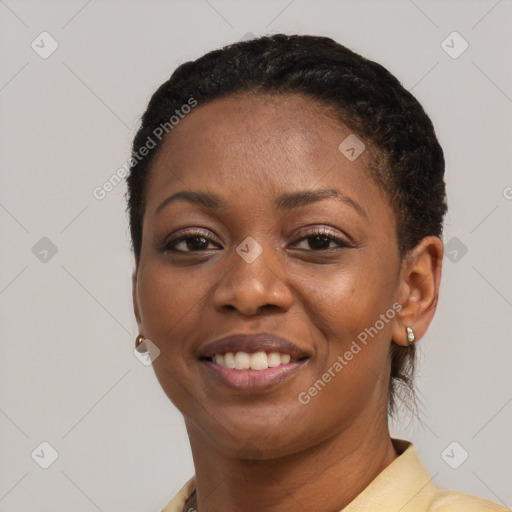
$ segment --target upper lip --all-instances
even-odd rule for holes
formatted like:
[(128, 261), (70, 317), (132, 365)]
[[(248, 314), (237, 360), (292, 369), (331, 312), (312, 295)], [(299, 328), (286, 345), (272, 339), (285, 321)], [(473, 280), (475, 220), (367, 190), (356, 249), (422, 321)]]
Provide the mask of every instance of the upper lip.
[(251, 353), (260, 351), (269, 353), (276, 352), (283, 354), (289, 354), (292, 359), (298, 359), (310, 356), (308, 353), (290, 341), (277, 335), (269, 333), (257, 333), (253, 334), (235, 334), (219, 339), (207, 344), (201, 348), (198, 354), (200, 358), (210, 358), (217, 354), (224, 354), (230, 352), (235, 353), (241, 351)]

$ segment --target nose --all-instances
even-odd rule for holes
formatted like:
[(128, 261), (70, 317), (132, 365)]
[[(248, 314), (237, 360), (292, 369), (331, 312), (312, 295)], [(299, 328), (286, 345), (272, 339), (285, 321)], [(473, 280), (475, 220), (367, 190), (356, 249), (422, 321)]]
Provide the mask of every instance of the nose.
[(286, 282), (283, 266), (274, 250), (266, 246), (254, 261), (244, 259), (238, 252), (233, 251), (227, 266), (227, 271), (222, 274), (216, 286), (213, 297), (215, 308), (220, 311), (236, 310), (242, 314), (248, 316), (258, 315), (264, 309), (272, 310), (276, 309), (284, 311), (288, 310), (293, 302), (293, 294)]

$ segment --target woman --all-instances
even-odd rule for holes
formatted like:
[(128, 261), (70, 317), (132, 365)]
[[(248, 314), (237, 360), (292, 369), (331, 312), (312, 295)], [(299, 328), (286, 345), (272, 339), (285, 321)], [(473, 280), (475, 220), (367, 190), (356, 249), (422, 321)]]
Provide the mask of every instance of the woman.
[(438, 490), (409, 443), (391, 438), (387, 421), (400, 387), (411, 388), (415, 345), (427, 330), (437, 306), (443, 253), (442, 224), (446, 208), (443, 153), (430, 121), (420, 105), (387, 70), (325, 37), (275, 35), (233, 44), (180, 66), (152, 97), (134, 141), (128, 185), (128, 208), (136, 267), (133, 277), (134, 310), (140, 332), (135, 347), (157, 355), (152, 365), (163, 390), (184, 416), (196, 472), (163, 511), (262, 511), (463, 511), (506, 510), (488, 501), (456, 492)]

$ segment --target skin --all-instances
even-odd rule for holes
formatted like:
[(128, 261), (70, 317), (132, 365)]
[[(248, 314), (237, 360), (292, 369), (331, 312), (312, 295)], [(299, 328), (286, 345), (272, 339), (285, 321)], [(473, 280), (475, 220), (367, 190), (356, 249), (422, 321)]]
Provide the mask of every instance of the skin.
[[(184, 416), (196, 469), (197, 508), (200, 512), (253, 511), (341, 510), (397, 457), (386, 425), (391, 342), (407, 346), (406, 326), (413, 327), (417, 340), (423, 336), (434, 314), (438, 297), (443, 248), (438, 237), (425, 237), (403, 262), (399, 258), (395, 215), (385, 194), (368, 173), (368, 151), (350, 162), (337, 147), (352, 132), (333, 117), (325, 106), (296, 94), (273, 96), (244, 94), (198, 106), (172, 130), (154, 161), (147, 192), (140, 263), (133, 276), (133, 303), (140, 333), (154, 342), (162, 352), (152, 365), (163, 390)], [(272, 332), (291, 340), (311, 356), (292, 378), (268, 390), (248, 395), (231, 390), (211, 379), (195, 356), (199, 347), (232, 333)], [(311, 387), (346, 352), (359, 333), (372, 325), (397, 302), (403, 307), (307, 405), (296, 398)], [(329, 198), (284, 211), (276, 210), (275, 201), (283, 193), (334, 188), (358, 203), (363, 213), (339, 199)], [(220, 196), (228, 205), (219, 211), (181, 200), (170, 203), (155, 216), (155, 209), (171, 194), (184, 190), (208, 192)], [(182, 253), (159, 251), (159, 244), (182, 228), (199, 228), (212, 242), (194, 239), (177, 244)], [(254, 262), (248, 263), (234, 250), (249, 235), (264, 249)], [(351, 245), (339, 248), (335, 241), (315, 246), (315, 229), (323, 227)]]

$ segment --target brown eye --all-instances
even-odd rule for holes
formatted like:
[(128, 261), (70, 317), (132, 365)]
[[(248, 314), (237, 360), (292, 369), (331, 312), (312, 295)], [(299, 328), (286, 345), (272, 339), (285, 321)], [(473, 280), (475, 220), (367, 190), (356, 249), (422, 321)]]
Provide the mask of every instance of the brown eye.
[(190, 231), (168, 240), (161, 246), (161, 252), (165, 252), (169, 251), (177, 253), (202, 252), (209, 249), (209, 245), (212, 244), (218, 245), (201, 231)]
[[(305, 250), (318, 251), (335, 249), (348, 248), (352, 246), (349, 243), (339, 236), (333, 234), (328, 230), (324, 228), (313, 232), (299, 239), (294, 245), (296, 245), (300, 242), (307, 241), (309, 247)], [(334, 246), (330, 245), (334, 243)]]

